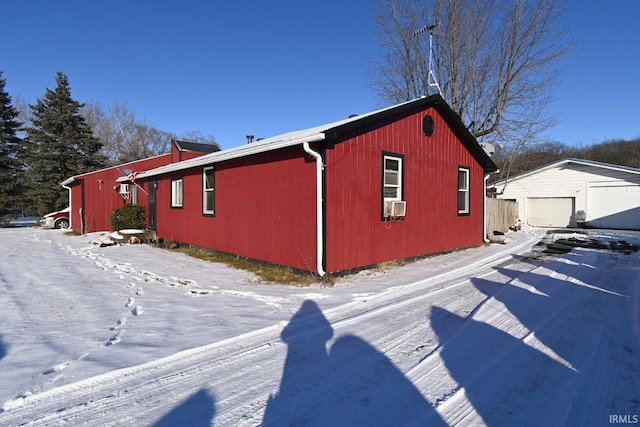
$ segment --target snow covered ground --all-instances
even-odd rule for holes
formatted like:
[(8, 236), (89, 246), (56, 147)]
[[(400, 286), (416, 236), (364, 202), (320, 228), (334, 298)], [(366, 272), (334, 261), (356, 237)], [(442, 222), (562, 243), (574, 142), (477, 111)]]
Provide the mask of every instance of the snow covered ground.
[[(606, 425), (621, 421), (640, 423), (640, 253), (634, 251), (579, 248), (560, 256), (545, 255), (536, 244), (545, 232), (536, 230), (508, 234), (507, 244), (485, 246), (425, 259), (397, 269), (365, 271), (342, 279), (332, 287), (314, 286), (303, 288), (260, 282), (250, 274), (145, 245), (129, 245), (100, 248), (90, 243), (99, 236), (67, 236), (58, 230), (1, 229), (0, 238), (0, 425), (153, 425), (157, 426), (350, 425), (505, 425)], [(640, 233), (591, 231), (589, 236), (607, 242), (640, 243)]]

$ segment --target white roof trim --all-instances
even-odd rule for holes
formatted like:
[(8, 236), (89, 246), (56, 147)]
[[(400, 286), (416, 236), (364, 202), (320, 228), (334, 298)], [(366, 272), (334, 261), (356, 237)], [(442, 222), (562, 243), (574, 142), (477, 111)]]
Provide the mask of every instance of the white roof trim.
[(202, 156), (150, 170), (138, 175), (139, 178), (145, 178), (211, 164), (219, 162), (260, 153), (303, 144), (317, 142), (324, 140), (325, 136), (324, 132), (335, 127), (359, 120), (372, 115), (396, 108), (402, 105), (411, 103), (417, 100), (407, 101), (407, 102), (335, 122), (303, 130), (295, 131), (264, 139), (257, 142), (236, 147), (208, 154)]
[(506, 181), (512, 182), (544, 171), (550, 169), (564, 165), (573, 164), (579, 164), (579, 165), (596, 167), (639, 175), (640, 175), (640, 169), (617, 165), (588, 160), (572, 158), (567, 158), (546, 165), (522, 174), (495, 182), (488, 185), (488, 187), (493, 188), (499, 186), (504, 185)]
[(248, 144), (230, 149), (216, 152), (180, 162), (156, 168), (139, 174), (137, 178), (145, 178), (187, 169), (211, 164), (219, 162), (264, 152), (301, 144), (305, 142), (317, 142), (325, 139), (324, 133), (315, 133), (313, 134), (308, 134), (295, 138), (280, 140), (265, 139), (257, 143)]

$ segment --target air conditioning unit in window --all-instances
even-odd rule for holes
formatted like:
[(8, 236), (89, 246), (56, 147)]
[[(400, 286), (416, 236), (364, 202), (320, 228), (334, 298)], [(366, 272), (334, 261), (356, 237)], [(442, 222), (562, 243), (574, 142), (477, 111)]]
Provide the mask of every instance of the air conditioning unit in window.
[(119, 194), (124, 198), (122, 199), (128, 200), (128, 198), (130, 194), (130, 185), (127, 183), (121, 183), (118, 190)]
[(406, 201), (397, 201), (385, 201), (384, 212), (384, 217), (395, 218), (403, 218), (406, 214)]

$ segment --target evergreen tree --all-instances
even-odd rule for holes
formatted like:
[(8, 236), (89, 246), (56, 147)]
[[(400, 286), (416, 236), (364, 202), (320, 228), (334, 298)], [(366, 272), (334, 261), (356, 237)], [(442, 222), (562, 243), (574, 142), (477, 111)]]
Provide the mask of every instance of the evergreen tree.
[(53, 90), (47, 89), (44, 97), (40, 98), (35, 105), (31, 105), (32, 126), (27, 127), (27, 141), (25, 154), (27, 161), (27, 174), (31, 200), (40, 214), (66, 207), (68, 203), (68, 192), (60, 186), (61, 182), (72, 176), (104, 167), (106, 159), (100, 152), (102, 144), (93, 134), (92, 130), (80, 113), (83, 105), (72, 98), (67, 76), (59, 71), (56, 76), (57, 87)]
[(19, 157), (18, 151), (21, 145), (21, 140), (17, 135), (20, 130), (22, 125), (17, 119), (19, 113), (12, 104), (11, 98), (5, 90), (6, 81), (2, 77), (2, 71), (0, 71), (0, 185), (0, 219), (5, 216), (15, 215), (18, 210), (17, 204), (20, 203), (19, 196), (21, 192), (21, 187), (19, 178), (22, 167)]

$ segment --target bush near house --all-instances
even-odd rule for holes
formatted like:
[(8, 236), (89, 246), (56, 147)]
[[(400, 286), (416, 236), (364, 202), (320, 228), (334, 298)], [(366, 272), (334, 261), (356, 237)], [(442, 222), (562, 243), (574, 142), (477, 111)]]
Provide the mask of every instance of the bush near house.
[(120, 208), (114, 209), (114, 210), (110, 218), (110, 223), (112, 230), (116, 231), (124, 229), (144, 229), (146, 226), (146, 212), (144, 207), (140, 205), (127, 204)]

